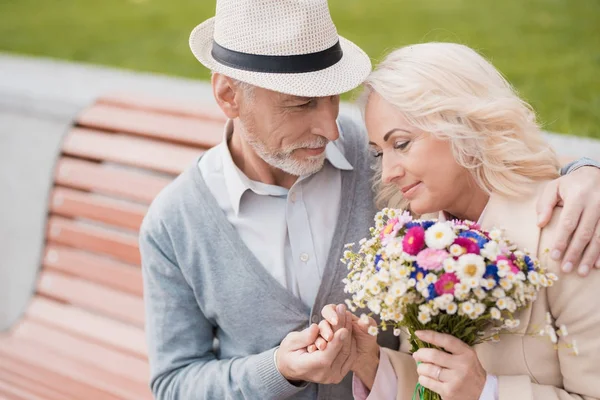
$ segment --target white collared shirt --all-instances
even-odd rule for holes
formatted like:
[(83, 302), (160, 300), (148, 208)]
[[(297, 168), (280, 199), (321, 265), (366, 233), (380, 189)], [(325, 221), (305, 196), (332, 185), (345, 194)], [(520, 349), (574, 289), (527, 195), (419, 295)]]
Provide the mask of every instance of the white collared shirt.
[(326, 148), (326, 161), (323, 168), (313, 175), (300, 177), (290, 189), (250, 180), (233, 162), (227, 143), (233, 132), (233, 122), (227, 121), (223, 142), (206, 152), (200, 159), (198, 166), (205, 182), (229, 221), (237, 231), (243, 241), (267, 271), (283, 286), (299, 298), (310, 308), (314, 303), (328, 256), (338, 217), (341, 197), (341, 170), (353, 170), (351, 166), (335, 143), (329, 143)]

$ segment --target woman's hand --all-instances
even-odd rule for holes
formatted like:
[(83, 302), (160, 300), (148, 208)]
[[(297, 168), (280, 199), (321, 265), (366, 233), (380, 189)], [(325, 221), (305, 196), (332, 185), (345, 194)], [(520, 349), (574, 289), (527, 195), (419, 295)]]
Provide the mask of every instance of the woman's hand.
[(356, 358), (351, 369), (370, 390), (373, 384), (379, 363), (379, 347), (376, 337), (368, 333), (369, 327), (377, 325), (373, 318), (361, 319), (347, 311), (345, 305), (341, 304), (339, 305), (328, 305), (323, 308), (322, 313), (324, 320), (319, 324), (320, 332), (320, 337), (316, 340), (315, 345), (309, 346), (308, 351), (324, 350), (327, 346), (327, 343), (337, 330), (341, 320), (350, 318), (352, 322), (353, 345), (355, 346)]
[(429, 331), (416, 331), (416, 336), (424, 342), (429, 343), (447, 351), (423, 348), (413, 354), (414, 359), (419, 363), (417, 370), (419, 377), (419, 384), (441, 395), (444, 400), (478, 400), (485, 386), (487, 375), (480, 362), (474, 349), (458, 339), (450, 335)]

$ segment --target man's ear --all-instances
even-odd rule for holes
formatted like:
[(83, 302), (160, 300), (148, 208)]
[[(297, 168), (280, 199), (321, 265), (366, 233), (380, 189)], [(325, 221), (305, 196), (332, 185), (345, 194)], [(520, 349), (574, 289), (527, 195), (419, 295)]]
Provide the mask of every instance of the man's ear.
[(237, 96), (237, 91), (232, 79), (219, 73), (213, 73), (211, 80), (214, 97), (218, 105), (224, 113), (229, 119), (236, 119), (239, 115), (239, 96)]

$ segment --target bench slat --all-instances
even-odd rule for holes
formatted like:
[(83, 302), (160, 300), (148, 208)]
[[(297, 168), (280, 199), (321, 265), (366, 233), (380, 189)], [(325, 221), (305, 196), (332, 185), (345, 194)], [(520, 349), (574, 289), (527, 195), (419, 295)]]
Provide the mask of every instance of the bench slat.
[(14, 336), (40, 345), (62, 356), (95, 366), (114, 374), (126, 377), (142, 384), (147, 384), (149, 373), (148, 363), (137, 358), (79, 338), (28, 319), (22, 322), (14, 331)]
[(144, 307), (143, 300), (139, 297), (135, 296), (108, 288), (73, 277), (69, 277), (62, 274), (48, 271), (43, 271), (38, 281), (37, 292), (40, 294), (105, 316), (136, 325), (143, 328), (144, 324)]
[(39, 296), (35, 296), (26, 312), (26, 316), (35, 320), (69, 333), (135, 356), (143, 360), (147, 359), (146, 343), (143, 329), (130, 325), (71, 306), (59, 303)]
[(189, 167), (198, 156), (202, 154), (203, 150), (181, 145), (167, 143), (120, 134), (110, 133), (79, 128), (74, 128), (67, 135), (63, 144), (63, 153), (69, 155), (100, 161), (108, 161), (173, 174), (179, 174)]
[(35, 394), (30, 391), (21, 388), (17, 386), (12, 385), (8, 383), (4, 376), (0, 375), (0, 394), (3, 394), (7, 396), (11, 396), (10, 399), (19, 400), (46, 400), (45, 398)]
[(202, 148), (209, 148), (219, 143), (223, 135), (224, 123), (185, 116), (179, 116), (153, 112), (137, 109), (127, 109), (122, 107), (105, 104), (97, 104), (81, 112), (77, 119), (80, 126), (96, 129), (127, 133), (166, 141), (173, 143), (185, 144)]
[(111, 393), (115, 396), (133, 400), (151, 398), (149, 390), (146, 386), (117, 375), (112, 374), (93, 366), (80, 363), (58, 355), (34, 343), (10, 336), (0, 342), (0, 352), (14, 359), (20, 360), (29, 365), (46, 369), (51, 369), (76, 381), (88, 384), (106, 392)]
[(147, 207), (138, 204), (130, 203), (123, 201), (117, 201), (107, 198), (80, 191), (58, 187), (53, 190), (50, 201), (50, 210), (54, 213), (69, 217), (78, 217), (88, 219), (123, 228), (135, 230), (139, 230), (141, 224), (147, 210)]
[(126, 109), (136, 109), (165, 114), (184, 116), (217, 122), (224, 125), (226, 118), (214, 100), (209, 102), (203, 101), (188, 102), (170, 99), (154, 98), (143, 96), (134, 95), (129, 93), (111, 93), (100, 97), (95, 104), (103, 104), (120, 107)]
[(41, 385), (46, 386), (67, 395), (69, 399), (86, 399), (119, 400), (117, 397), (86, 384), (68, 378), (55, 372), (54, 370), (48, 370), (41, 368), (28, 365), (22, 361), (13, 359), (7, 355), (2, 361), (0, 365), (0, 370), (4, 369), (20, 376), (28, 379), (32, 385)]
[(140, 253), (139, 253), (137, 236), (135, 235), (108, 229), (56, 216), (51, 216), (48, 221), (47, 234), (48, 240), (52, 242), (111, 256), (119, 260), (136, 265), (140, 265)]
[(81, 251), (66, 247), (53, 244), (49, 244), (46, 248), (43, 263), (44, 268), (51, 271), (56, 271), (79, 277), (79, 278), (111, 288), (122, 291), (141, 297), (143, 293), (142, 276), (140, 268), (130, 265), (118, 262), (108, 258)]
[(58, 163), (55, 176), (55, 184), (102, 194), (118, 196), (123, 198), (150, 204), (154, 197), (172, 180), (165, 177), (116, 168), (109, 168), (104, 165), (93, 162), (66, 157), (62, 157)]
[(19, 375), (10, 370), (3, 369), (0, 366), (0, 386), (4, 383), (32, 395), (44, 400), (71, 400), (68, 396), (63, 393), (58, 392), (42, 384), (37, 383), (33, 384), (30, 380), (25, 377)]

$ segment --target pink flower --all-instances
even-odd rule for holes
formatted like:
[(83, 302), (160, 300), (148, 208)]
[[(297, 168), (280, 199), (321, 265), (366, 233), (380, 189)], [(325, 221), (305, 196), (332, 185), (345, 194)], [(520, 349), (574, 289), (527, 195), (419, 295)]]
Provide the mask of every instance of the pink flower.
[(418, 253), (417, 258), (417, 262), (423, 269), (428, 270), (439, 270), (442, 268), (444, 260), (450, 256), (447, 252), (443, 250), (439, 250), (431, 248), (428, 248)]
[(406, 231), (406, 233), (402, 242), (403, 246), (403, 250), (407, 253), (411, 255), (417, 255), (424, 245), (424, 241), (425, 233), (424, 229), (420, 226), (414, 226)]
[(401, 227), (399, 223), (399, 219), (397, 218), (393, 218), (388, 221), (388, 223), (381, 232), (380, 235), (380, 239), (382, 240), (388, 236), (394, 237)]
[(496, 261), (496, 262), (501, 261), (506, 261), (514, 274), (516, 274), (520, 272), (520, 269), (513, 263), (511, 259), (508, 258), (504, 255), (498, 255)]
[(448, 294), (454, 295), (455, 285), (460, 282), (459, 278), (453, 273), (445, 273), (440, 276), (435, 284), (436, 291), (439, 295)]
[(480, 250), (478, 244), (472, 240), (468, 238), (464, 237), (459, 237), (457, 238), (456, 238), (453, 244), (459, 245), (465, 249), (466, 253), (473, 254), (480, 254)]

